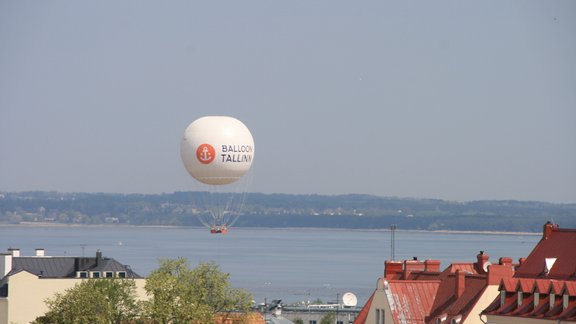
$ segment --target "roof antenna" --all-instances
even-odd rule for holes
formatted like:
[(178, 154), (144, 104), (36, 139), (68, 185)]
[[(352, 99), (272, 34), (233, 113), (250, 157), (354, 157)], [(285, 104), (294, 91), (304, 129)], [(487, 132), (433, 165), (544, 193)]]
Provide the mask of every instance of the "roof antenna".
[(395, 230), (397, 229), (397, 225), (396, 224), (392, 224), (390, 225), (391, 237), (391, 260), (394, 261), (395, 261)]

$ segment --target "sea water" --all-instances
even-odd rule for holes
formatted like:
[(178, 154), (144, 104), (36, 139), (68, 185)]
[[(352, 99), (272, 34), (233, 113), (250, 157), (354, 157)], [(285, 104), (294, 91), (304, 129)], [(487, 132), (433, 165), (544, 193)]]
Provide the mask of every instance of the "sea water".
[[(377, 230), (233, 228), (226, 234), (210, 234), (207, 229), (190, 227), (77, 226), (0, 226), (0, 252), (5, 252), (9, 248), (20, 248), (22, 256), (34, 255), (36, 248), (45, 248), (45, 256), (94, 256), (98, 249), (105, 255), (129, 266), (138, 274), (145, 276), (158, 267), (158, 259), (186, 258), (192, 267), (201, 262), (216, 262), (222, 271), (230, 274), (230, 281), (233, 287), (246, 289), (253, 295), (255, 302), (259, 303), (265, 300), (280, 299), (288, 303), (320, 299), (324, 302), (334, 302), (346, 292), (355, 293), (361, 306), (376, 288), (377, 279), (383, 275), (384, 261), (391, 258), (392, 248), (391, 232), (387, 229)], [(442, 270), (452, 262), (475, 262), (478, 251), (485, 251), (493, 263), (503, 256), (510, 257), (516, 262), (521, 257), (526, 257), (540, 238), (541, 234), (490, 234), (421, 232), (396, 230), (394, 237), (394, 254), (396, 260), (413, 259), (436, 259), (442, 261)]]

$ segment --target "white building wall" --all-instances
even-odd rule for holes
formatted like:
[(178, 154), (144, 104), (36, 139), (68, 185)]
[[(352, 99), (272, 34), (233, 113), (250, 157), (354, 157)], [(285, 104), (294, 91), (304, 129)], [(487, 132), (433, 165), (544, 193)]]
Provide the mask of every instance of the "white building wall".
[(0, 279), (2, 279), (7, 273), (11, 271), (12, 267), (12, 255), (10, 254), (6, 254), (2, 253), (1, 255), (0, 253)]
[[(48, 310), (44, 300), (49, 298), (53, 298), (56, 293), (63, 293), (65, 290), (73, 287), (83, 279), (67, 278), (58, 279), (44, 278), (41, 279), (25, 270), (7, 278), (8, 280), (8, 298), (0, 298), (0, 324), (25, 323), (29, 323), (38, 317), (44, 315)], [(143, 299), (147, 298), (144, 288), (145, 283), (145, 279), (135, 279), (136, 283), (138, 299)]]
[(486, 287), (484, 291), (474, 306), (465, 320), (464, 320), (463, 324), (485, 324), (480, 318), (479, 314), (491, 304), (499, 295), (498, 285), (491, 285)]
[(391, 323), (395, 323), (394, 318), (393, 320), (391, 309), (384, 289), (383, 278), (379, 278), (377, 284), (377, 289), (375, 290), (371, 305), (366, 318), (366, 323), (371, 323), (377, 324), (377, 320), (376, 316), (377, 314), (377, 310), (384, 311), (384, 323), (388, 324)]

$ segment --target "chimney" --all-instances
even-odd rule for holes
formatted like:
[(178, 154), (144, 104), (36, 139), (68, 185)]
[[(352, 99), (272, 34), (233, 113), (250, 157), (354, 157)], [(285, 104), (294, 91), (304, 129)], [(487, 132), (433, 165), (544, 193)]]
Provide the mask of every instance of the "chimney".
[(392, 261), (386, 260), (384, 264), (385, 266), (384, 273), (384, 277), (389, 280), (394, 279), (400, 279), (403, 271), (403, 265), (401, 261)]
[(0, 254), (0, 279), (4, 278), (12, 269), (12, 257), (13, 257), (11, 253), (4, 253)]
[(491, 265), (488, 272), (487, 277), (487, 285), (499, 285), (503, 279), (512, 278), (514, 274), (514, 268), (512, 264), (510, 258), (510, 263), (502, 263), (495, 265)]
[(20, 249), (16, 248), (9, 248), (8, 251), (12, 256), (13, 257), (20, 257)]
[(464, 293), (465, 289), (465, 278), (466, 272), (462, 270), (457, 270), (455, 274), (455, 292), (456, 298), (459, 298)]
[(44, 257), (45, 255), (45, 250), (42, 248), (37, 248), (35, 249), (36, 255), (35, 253), (36, 257)]
[(403, 279), (408, 279), (411, 273), (415, 271), (424, 271), (425, 267), (424, 262), (418, 260), (417, 257), (414, 257), (413, 260), (405, 260), (404, 263), (404, 268)]
[(99, 250), (97, 250), (96, 255), (96, 266), (100, 264), (102, 260), (102, 252)]
[(506, 257), (502, 257), (499, 259), (499, 263), (500, 265), (504, 265), (508, 266), (512, 265), (512, 258)]
[(441, 262), (438, 260), (425, 260), (424, 263), (425, 267), (425, 271), (432, 272), (440, 272), (440, 268)]
[(527, 258), (519, 258), (519, 266), (521, 266), (525, 263), (526, 259)]
[(556, 224), (553, 224), (549, 221), (544, 225), (543, 230), (543, 239), (548, 239), (554, 230), (556, 230), (560, 227)]
[(484, 271), (484, 265), (487, 261), (488, 263), (489, 255), (485, 253), (482, 251), (481, 250), (477, 256), (476, 271), (481, 274), (484, 273), (486, 273), (486, 271)]

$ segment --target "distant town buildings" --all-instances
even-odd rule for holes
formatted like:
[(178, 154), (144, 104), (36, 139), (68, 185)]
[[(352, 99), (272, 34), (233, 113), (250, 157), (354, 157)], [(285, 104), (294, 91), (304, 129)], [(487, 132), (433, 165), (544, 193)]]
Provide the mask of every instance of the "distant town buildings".
[(90, 278), (129, 278), (135, 281), (138, 295), (140, 299), (144, 299), (146, 295), (144, 289), (145, 279), (126, 266), (111, 258), (104, 257), (100, 251), (93, 257), (69, 257), (47, 256), (44, 249), (37, 249), (34, 256), (22, 256), (19, 249), (9, 249), (7, 253), (0, 253), (0, 324), (19, 323), (28, 323), (49, 311), (44, 301), (49, 298), (53, 298), (56, 293), (62, 293), (67, 289), (71, 288), (82, 280)]

